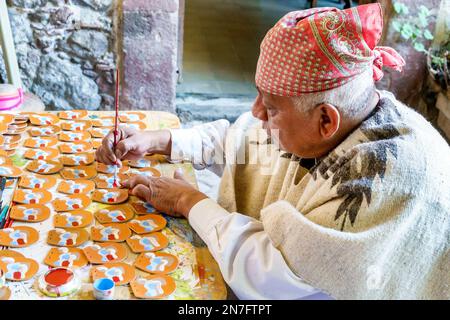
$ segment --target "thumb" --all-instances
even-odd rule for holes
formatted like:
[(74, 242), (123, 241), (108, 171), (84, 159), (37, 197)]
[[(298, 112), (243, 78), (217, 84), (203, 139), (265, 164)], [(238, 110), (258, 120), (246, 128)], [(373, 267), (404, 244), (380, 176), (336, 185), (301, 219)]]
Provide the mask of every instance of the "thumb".
[(144, 201), (149, 202), (151, 197), (151, 193), (149, 187), (146, 186), (141, 184), (136, 185), (131, 191), (131, 194), (138, 197), (139, 198)]
[(123, 159), (128, 152), (134, 148), (134, 144), (132, 140), (133, 139), (125, 139), (118, 142), (115, 149), (115, 154), (118, 159)]
[(183, 181), (188, 182), (183, 173), (183, 172), (181, 168), (177, 168), (174, 172), (174, 176), (173, 174), (174, 179), (182, 180)]

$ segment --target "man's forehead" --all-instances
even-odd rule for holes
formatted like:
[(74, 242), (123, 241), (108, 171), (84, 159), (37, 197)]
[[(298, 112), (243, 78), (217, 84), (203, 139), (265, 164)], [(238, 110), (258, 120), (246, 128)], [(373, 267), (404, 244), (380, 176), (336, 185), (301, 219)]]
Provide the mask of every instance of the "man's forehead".
[(291, 100), (289, 97), (285, 97), (269, 93), (262, 90), (258, 87), (256, 87), (258, 91), (264, 102), (270, 103), (272, 105), (276, 107), (280, 105), (280, 104), (284, 105)]

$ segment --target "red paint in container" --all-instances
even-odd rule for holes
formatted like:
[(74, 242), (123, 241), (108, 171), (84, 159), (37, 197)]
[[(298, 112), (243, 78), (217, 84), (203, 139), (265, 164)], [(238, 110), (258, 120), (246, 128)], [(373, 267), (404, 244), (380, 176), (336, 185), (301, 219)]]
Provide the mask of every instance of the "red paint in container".
[(67, 269), (59, 268), (51, 269), (45, 277), (45, 280), (49, 285), (57, 287), (67, 284), (73, 277), (73, 272)]
[(39, 288), (42, 292), (48, 296), (53, 297), (57, 297), (66, 296), (70, 295), (79, 290), (81, 286), (81, 282), (78, 276), (70, 269), (62, 267), (58, 267), (49, 270), (39, 278)]

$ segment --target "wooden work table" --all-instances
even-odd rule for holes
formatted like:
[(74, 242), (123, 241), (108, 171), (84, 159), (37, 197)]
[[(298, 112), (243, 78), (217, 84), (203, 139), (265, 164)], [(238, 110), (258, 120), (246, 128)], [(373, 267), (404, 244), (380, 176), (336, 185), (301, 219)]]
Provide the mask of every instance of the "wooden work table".
[[(164, 215), (168, 223), (163, 232), (169, 239), (169, 246), (167, 251), (178, 256), (182, 262), (176, 271), (171, 274), (177, 284), (177, 289), (168, 299), (227, 299), (227, 290), (218, 266), (204, 243), (190, 226), (185, 219), (174, 218)], [(26, 248), (14, 249), (29, 258), (35, 259), (39, 264), (39, 272), (31, 280), (19, 282), (6, 281), (11, 291), (11, 299), (53, 299), (43, 295), (38, 289), (36, 279), (49, 268), (43, 262), (45, 255), (51, 247), (46, 241), (48, 230), (53, 229), (53, 219), (54, 211), (52, 216), (44, 222), (30, 224), (30, 223), (14, 221), (12, 226), (21, 225), (31, 226), (38, 230), (40, 238), (38, 242)], [(145, 122), (148, 129), (179, 128), (180, 120), (174, 115), (169, 113), (156, 111), (147, 111)], [(162, 155), (158, 167), (163, 176), (172, 177), (175, 169), (181, 168), (187, 178), (193, 185), (197, 186), (194, 169), (190, 163), (168, 163)], [(91, 265), (76, 270), (83, 282), (81, 290), (73, 296), (58, 299), (93, 299), (92, 280), (89, 273)], [(116, 287), (115, 299), (135, 299), (129, 285)], [(19, 146), (14, 155), (10, 156), (16, 166), (24, 168), (28, 161), (23, 158), (24, 146)], [(112, 116), (114, 112), (104, 111), (89, 112), (89, 117), (94, 117)], [(10, 201), (13, 192), (17, 185), (17, 180), (13, 187), (6, 189), (4, 195), (4, 201)], [(94, 212), (103, 205), (93, 202), (86, 210)], [(129, 253), (126, 263), (132, 264), (137, 255), (131, 252), (127, 246)], [(137, 276), (144, 275), (144, 272), (137, 270)], [(21, 141), (28, 137), (28, 133), (24, 133)]]

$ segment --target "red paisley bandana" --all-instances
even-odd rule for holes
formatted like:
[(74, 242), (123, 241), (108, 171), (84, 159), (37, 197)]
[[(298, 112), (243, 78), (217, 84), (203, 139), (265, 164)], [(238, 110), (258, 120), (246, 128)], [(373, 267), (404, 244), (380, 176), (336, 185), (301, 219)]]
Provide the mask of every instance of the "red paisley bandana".
[(297, 96), (304, 93), (326, 91), (340, 86), (348, 82), (369, 68), (373, 68), (373, 75), (375, 82), (383, 77), (382, 66), (385, 65), (398, 71), (406, 64), (403, 59), (393, 48), (376, 46), (382, 34), (383, 22), (381, 6), (375, 3), (342, 10), (330, 7), (316, 8), (288, 13), (267, 33), (261, 45), (261, 50), (256, 73), (256, 84), (261, 90), (275, 95), (286, 96)]

